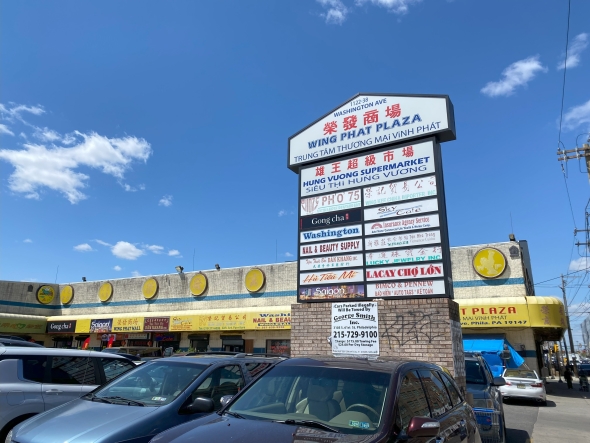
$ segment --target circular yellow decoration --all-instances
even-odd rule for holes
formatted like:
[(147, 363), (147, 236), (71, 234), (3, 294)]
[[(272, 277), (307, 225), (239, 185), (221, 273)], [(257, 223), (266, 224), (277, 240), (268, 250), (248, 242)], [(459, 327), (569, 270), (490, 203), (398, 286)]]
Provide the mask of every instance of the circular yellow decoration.
[(265, 275), (262, 270), (257, 268), (253, 268), (246, 274), (245, 281), (245, 286), (249, 292), (257, 292), (261, 290), (264, 285), (265, 281)]
[(40, 303), (44, 304), (48, 304), (52, 302), (54, 298), (55, 294), (55, 291), (53, 287), (46, 285), (40, 286), (37, 292), (37, 298)]
[(192, 295), (199, 296), (203, 294), (207, 288), (208, 281), (206, 276), (201, 273), (197, 273), (191, 278), (189, 286), (190, 287), (190, 291)]
[(65, 305), (65, 304), (69, 304), (72, 300), (74, 295), (74, 290), (72, 286), (68, 285), (64, 287), (61, 289), (60, 294), (61, 303)]
[(158, 288), (158, 283), (156, 279), (154, 278), (149, 278), (143, 283), (142, 288), (142, 292), (143, 296), (147, 299), (151, 299), (157, 294)]
[(475, 271), (481, 276), (485, 278), (495, 278), (501, 275), (506, 270), (506, 259), (502, 252), (494, 248), (483, 248), (476, 253), (473, 260), (473, 266)]
[(113, 288), (111, 283), (109, 282), (104, 282), (99, 289), (98, 293), (98, 297), (100, 301), (105, 302), (109, 300), (112, 296), (113, 292)]

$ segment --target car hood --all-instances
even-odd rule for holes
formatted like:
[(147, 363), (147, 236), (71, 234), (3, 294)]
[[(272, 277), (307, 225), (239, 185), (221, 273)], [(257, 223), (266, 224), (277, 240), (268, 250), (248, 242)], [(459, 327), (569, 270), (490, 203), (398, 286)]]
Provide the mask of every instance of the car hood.
[(297, 443), (309, 442), (328, 443), (345, 442), (349, 443), (359, 442), (370, 443), (377, 435), (372, 438), (365, 435), (357, 435), (334, 433), (315, 428), (309, 428), (304, 426), (290, 425), (265, 421), (245, 419), (240, 419), (214, 414), (214, 415), (195, 420), (170, 429), (156, 436), (150, 443), (181, 443), (214, 441), (240, 443), (259, 443), (262, 435), (266, 441)]
[[(17, 428), (13, 437), (20, 443), (61, 443), (65, 442), (72, 443), (86, 443), (99, 441), (105, 437), (121, 430), (157, 410), (159, 407), (143, 407), (101, 403), (86, 400), (78, 399), (34, 417), (30, 419)], [(150, 430), (146, 430), (145, 435), (149, 435)]]

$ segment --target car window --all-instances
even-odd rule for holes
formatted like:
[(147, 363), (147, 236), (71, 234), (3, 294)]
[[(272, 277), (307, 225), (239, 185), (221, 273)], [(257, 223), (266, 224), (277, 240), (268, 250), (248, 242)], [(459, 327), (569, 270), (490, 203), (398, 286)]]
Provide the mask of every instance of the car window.
[(487, 362), (484, 358), (481, 358), (481, 364), (483, 368), (487, 378), (489, 381), (490, 382), (492, 381), (494, 377), (490, 367), (489, 366)]
[(471, 384), (477, 384), (486, 385), (487, 381), (482, 368), (479, 361), (475, 360), (465, 360), (466, 379), (466, 383)]
[(159, 362), (147, 363), (137, 367), (132, 371), (125, 373), (93, 393), (98, 397), (105, 398), (121, 398), (138, 401), (147, 406), (162, 406), (173, 401), (186, 390), (207, 367), (204, 365), (188, 363), (174, 363), (165, 361)]
[(43, 356), (3, 355), (5, 356), (0, 357), (0, 360), (11, 359), (17, 359), (22, 361), (23, 367), (23, 375), (24, 379), (35, 382), (41, 383), (44, 381), (47, 357)]
[(255, 362), (252, 363), (246, 363), (246, 368), (249, 374), (253, 379), (257, 376), (272, 364), (269, 363)]
[(100, 363), (103, 368), (106, 382), (110, 381), (127, 371), (135, 368), (136, 366), (132, 363), (124, 359), (108, 358), (100, 358)]
[(89, 364), (89, 359), (86, 357), (60, 356), (53, 356), (52, 359), (50, 375), (50, 383), (55, 384), (76, 384), (80, 385), (93, 384), (95, 383), (94, 376), (94, 367)]
[(221, 398), (226, 395), (235, 395), (244, 387), (244, 381), (242, 373), (239, 365), (228, 365), (213, 370), (205, 380), (195, 389), (191, 395), (193, 401), (198, 397), (209, 398), (213, 400), (216, 409), (221, 409)]
[(406, 431), (410, 421), (414, 416), (425, 417), (430, 417), (430, 412), (425, 392), (416, 371), (409, 371), (405, 376), (399, 390), (397, 416), (398, 428), (403, 431)]
[(526, 371), (514, 369), (506, 369), (504, 373), (504, 377), (513, 377), (520, 378), (537, 379), (537, 374), (533, 371)]
[(445, 414), (448, 411), (452, 409), (452, 402), (443, 383), (432, 370), (419, 370), (419, 374), (425, 390), (431, 411), (431, 416), (435, 418)]
[(452, 401), (453, 406), (460, 404), (463, 400), (455, 384), (452, 380), (448, 374), (437, 372), (437, 374), (442, 380), (445, 385), (450, 396)]

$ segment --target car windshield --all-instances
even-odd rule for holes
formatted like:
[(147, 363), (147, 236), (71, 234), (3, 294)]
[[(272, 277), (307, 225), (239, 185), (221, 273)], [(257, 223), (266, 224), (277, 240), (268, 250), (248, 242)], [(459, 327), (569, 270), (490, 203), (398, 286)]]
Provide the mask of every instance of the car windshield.
[(142, 365), (116, 379), (112, 382), (85, 398), (90, 400), (97, 399), (103, 399), (120, 402), (127, 400), (147, 406), (160, 406), (170, 403), (176, 398), (206, 369), (206, 365), (186, 363), (161, 361)]
[(475, 360), (465, 360), (466, 368), (466, 383), (471, 384), (477, 384), (486, 385), (487, 381), (484, 373), (483, 368), (479, 361)]
[(504, 373), (504, 377), (524, 378), (531, 379), (538, 379), (538, 378), (534, 371), (527, 371), (511, 369), (507, 369)]
[(256, 381), (231, 405), (228, 411), (248, 419), (284, 422), (288, 425), (295, 424), (335, 429), (339, 432), (349, 434), (374, 434), (381, 424), (388, 392), (391, 374), (367, 370), (335, 368), (322, 366), (282, 366), (278, 365), (263, 375)]

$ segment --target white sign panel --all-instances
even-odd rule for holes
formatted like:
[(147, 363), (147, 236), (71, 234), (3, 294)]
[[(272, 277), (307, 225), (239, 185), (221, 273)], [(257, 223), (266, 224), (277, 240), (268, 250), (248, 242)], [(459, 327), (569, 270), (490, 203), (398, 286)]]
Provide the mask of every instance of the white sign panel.
[(440, 277), (444, 277), (444, 272), (442, 263), (436, 263), (432, 264), (425, 264), (405, 266), (374, 268), (366, 269), (366, 277), (367, 281), (387, 280), (418, 279)]
[(438, 211), (438, 203), (436, 198), (428, 199), (415, 202), (409, 202), (377, 207), (364, 210), (364, 220), (376, 220), (396, 217), (414, 215), (422, 213), (433, 212)]
[(412, 246), (427, 244), (440, 243), (441, 241), (440, 230), (432, 230), (434, 231), (429, 231), (417, 233), (410, 233), (365, 239), (365, 250), (373, 250), (397, 247)]
[(417, 281), (391, 282), (372, 284), (367, 284), (367, 296), (371, 298), (405, 296), (421, 296), (440, 295), (445, 294), (444, 280), (419, 280)]
[(318, 230), (308, 231), (300, 233), (300, 241), (301, 243), (332, 239), (352, 237), (360, 236), (362, 231), (362, 225), (353, 225), (341, 228), (329, 228)]
[(375, 95), (361, 95), (356, 97), (289, 139), (289, 167), (349, 153), (359, 150), (377, 147), (381, 145), (441, 132), (445, 132), (445, 139), (454, 139), (454, 128), (448, 118), (447, 98), (441, 97), (379, 96)]
[(388, 251), (374, 252), (370, 252), (365, 255), (367, 266), (378, 266), (407, 263), (442, 260), (442, 248), (439, 246), (435, 246), (431, 247), (426, 247), (410, 249), (399, 249)]
[(331, 212), (353, 208), (357, 208), (361, 206), (361, 190), (355, 190), (351, 191), (338, 192), (317, 197), (313, 197), (301, 199), (300, 203), (301, 209), (301, 216), (311, 215), (328, 212)]
[(438, 214), (437, 214), (400, 219), (376, 221), (365, 224), (365, 235), (373, 235), (412, 230), (432, 228), (439, 226), (439, 218)]
[(332, 348), (333, 355), (368, 355), (379, 356), (379, 348), (378, 308), (376, 302), (347, 302), (332, 304), (331, 338)]
[(417, 179), (413, 179), (400, 181), (383, 185), (379, 185), (366, 188), (363, 191), (365, 207), (414, 199), (431, 196), (435, 196), (437, 193), (435, 176), (428, 176)]
[(300, 257), (311, 256), (332, 253), (351, 252), (362, 251), (362, 240), (357, 240), (337, 241), (308, 245), (300, 246)]
[(363, 269), (354, 269), (352, 270), (319, 271), (308, 273), (300, 273), (299, 277), (300, 281), (300, 285), (314, 285), (322, 283), (338, 283), (361, 282), (364, 280), (363, 275)]
[(330, 256), (314, 257), (304, 258), (300, 260), (300, 270), (313, 270), (320, 269), (343, 268), (349, 268), (363, 266), (363, 254), (349, 254), (351, 255)]
[(431, 173), (435, 171), (433, 148), (432, 141), (421, 143), (364, 155), (344, 160), (335, 160), (331, 162), (301, 170), (301, 196), (311, 195), (336, 190), (351, 188)]

